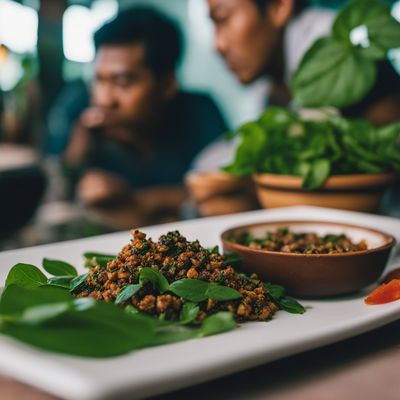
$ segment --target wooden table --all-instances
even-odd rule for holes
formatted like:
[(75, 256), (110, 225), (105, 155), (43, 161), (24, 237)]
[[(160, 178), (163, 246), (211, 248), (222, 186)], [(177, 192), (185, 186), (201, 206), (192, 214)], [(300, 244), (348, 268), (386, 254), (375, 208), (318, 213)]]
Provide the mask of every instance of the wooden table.
[[(262, 399), (285, 400), (387, 400), (400, 400), (400, 320), (373, 331), (338, 343), (273, 362), (203, 384), (153, 398), (153, 400), (184, 400), (193, 399), (222, 400), (226, 399), (255, 400)], [(0, 400), (55, 400), (55, 397), (28, 386), (0, 375)]]

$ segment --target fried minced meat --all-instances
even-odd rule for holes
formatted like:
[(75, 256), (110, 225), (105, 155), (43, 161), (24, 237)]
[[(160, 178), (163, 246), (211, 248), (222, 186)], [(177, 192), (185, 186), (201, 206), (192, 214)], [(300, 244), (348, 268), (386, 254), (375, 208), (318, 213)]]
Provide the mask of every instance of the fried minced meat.
[[(213, 282), (230, 287), (240, 292), (243, 297), (239, 299), (227, 301), (217, 301), (210, 299), (199, 303), (200, 310), (195, 322), (199, 322), (209, 315), (219, 311), (231, 311), (237, 321), (258, 320), (267, 320), (280, 308), (268, 293), (262, 281), (254, 274), (249, 277), (238, 273), (226, 261), (224, 256), (202, 247), (198, 241), (189, 242), (177, 231), (170, 232), (160, 237), (157, 243), (146, 237), (142, 231), (132, 230), (132, 241), (124, 247), (115, 260), (110, 261), (104, 269), (99, 265), (90, 269), (88, 277), (80, 292), (76, 293), (77, 297), (92, 297), (96, 299), (111, 302), (115, 301), (122, 288), (129, 284), (138, 284), (140, 271), (144, 267), (150, 267), (162, 273), (169, 283), (185, 278), (196, 279), (208, 282)], [(184, 300), (172, 293), (159, 293), (149, 281), (139, 291), (122, 305), (126, 306), (130, 304), (139, 310), (148, 314), (168, 320), (178, 320)]]
[(366, 241), (362, 240), (357, 243), (352, 241), (350, 238), (343, 234), (338, 235), (334, 234), (329, 234), (320, 236), (313, 232), (295, 233), (286, 228), (281, 228), (276, 231), (267, 231), (263, 238), (255, 238), (247, 232), (244, 232), (233, 240), (254, 249), (261, 249), (269, 251), (275, 251), (289, 253), (312, 254), (329, 254), (342, 253), (367, 250), (368, 248)]

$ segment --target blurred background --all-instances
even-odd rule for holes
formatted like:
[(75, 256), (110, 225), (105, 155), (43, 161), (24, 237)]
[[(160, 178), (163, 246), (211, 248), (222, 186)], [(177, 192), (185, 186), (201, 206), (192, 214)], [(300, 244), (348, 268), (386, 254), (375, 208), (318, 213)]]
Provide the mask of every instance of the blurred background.
[[(265, 93), (268, 88), (268, 80), (260, 79), (248, 86), (243, 86), (229, 73), (214, 49), (213, 26), (208, 14), (207, 2), (203, 0), (66, 0), (0, 0), (0, 216), (3, 224), (0, 230), (0, 250), (109, 232), (119, 228), (93, 215), (77, 203), (71, 201), (57, 156), (65, 144), (62, 137), (54, 138), (52, 134), (63, 127), (63, 112), (57, 113), (57, 103), (66, 88), (83, 88), (92, 78), (92, 64), (95, 54), (93, 34), (96, 30), (120, 11), (140, 4), (151, 5), (165, 13), (180, 25), (184, 38), (184, 55), (178, 67), (177, 76), (182, 88), (208, 93), (220, 109), (229, 129), (245, 121), (257, 117), (265, 105)], [(315, 4), (333, 8), (342, 6), (346, 1), (327, 1), (319, 0)], [(395, 67), (400, 71), (400, 51), (393, 51), (390, 57)], [(392, 1), (394, 16), (400, 20), (400, 1)], [(17, 174), (20, 178), (16, 184), (14, 178)], [(15, 192), (17, 196), (7, 196)]]

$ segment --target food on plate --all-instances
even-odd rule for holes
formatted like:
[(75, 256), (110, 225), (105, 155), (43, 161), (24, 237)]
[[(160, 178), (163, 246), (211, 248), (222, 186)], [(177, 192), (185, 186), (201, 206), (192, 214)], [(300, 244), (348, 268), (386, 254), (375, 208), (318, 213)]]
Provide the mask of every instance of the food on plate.
[(75, 267), (63, 261), (44, 258), (42, 265), (44, 270), (52, 276), (48, 278), (39, 268), (29, 264), (16, 264), (9, 271), (4, 288), (0, 293), (0, 333), (45, 350), (87, 357), (109, 357), (124, 354), (135, 349), (212, 335), (234, 329), (237, 323), (252, 320), (269, 320), (278, 309), (300, 314), (306, 309), (294, 299), (287, 296), (282, 286), (262, 282), (254, 274), (249, 277), (234, 270), (235, 256), (221, 256), (217, 246), (212, 249), (203, 248), (198, 241), (190, 242), (176, 231), (167, 233), (154, 242), (142, 232), (135, 230), (131, 242), (126, 245), (117, 256), (108, 254), (85, 253), (85, 267), (89, 269), (87, 273), (79, 275)]
[[(278, 303), (273, 299), (262, 281), (254, 274), (249, 277), (237, 273), (227, 259), (218, 253), (217, 249), (211, 250), (202, 247), (198, 241), (190, 242), (177, 231), (169, 232), (159, 238), (158, 242), (151, 241), (142, 231), (132, 231), (133, 238), (130, 243), (123, 247), (117, 258), (109, 262), (105, 268), (97, 265), (90, 269), (86, 281), (74, 293), (79, 297), (92, 297), (98, 300), (117, 302), (124, 306), (129, 304), (141, 311), (157, 317), (161, 316), (167, 320), (178, 320), (183, 307), (188, 301), (198, 303), (198, 311), (194, 322), (200, 322), (207, 316), (219, 311), (231, 311), (237, 321), (256, 320), (268, 320), (279, 308)], [(148, 281), (139, 286), (142, 280), (142, 271), (149, 272), (158, 277), (159, 284), (155, 286), (153, 281)], [(130, 296), (123, 295), (127, 290)]]
[(256, 249), (289, 253), (310, 254), (329, 254), (350, 252), (367, 250), (368, 248), (366, 241), (354, 242), (344, 234), (328, 234), (321, 236), (312, 232), (296, 232), (290, 231), (286, 226), (273, 231), (266, 231), (264, 236), (260, 238), (256, 238), (250, 233), (245, 231), (236, 237), (232, 238), (234, 242), (248, 246), (251, 248)]
[(366, 304), (371, 305), (386, 304), (400, 299), (400, 279), (392, 279), (389, 283), (384, 283), (379, 286), (368, 295), (364, 300)]

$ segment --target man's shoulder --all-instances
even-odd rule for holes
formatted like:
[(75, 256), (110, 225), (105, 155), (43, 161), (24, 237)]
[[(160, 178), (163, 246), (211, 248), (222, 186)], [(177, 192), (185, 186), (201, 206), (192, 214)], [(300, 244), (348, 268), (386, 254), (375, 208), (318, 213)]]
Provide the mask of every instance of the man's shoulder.
[(191, 136), (193, 140), (193, 146), (197, 146), (200, 149), (227, 130), (227, 126), (225, 120), (216, 103), (210, 95), (205, 93), (194, 91), (180, 91), (173, 102), (173, 107), (169, 116), (174, 132), (175, 136), (182, 136), (186, 138), (191, 131)]
[(184, 124), (197, 125), (199, 129), (203, 129), (205, 125), (208, 127), (213, 124), (215, 125), (217, 129), (221, 129), (221, 125), (226, 130), (226, 124), (223, 116), (219, 108), (213, 98), (209, 94), (195, 91), (180, 91), (177, 95), (173, 102), (173, 107), (172, 112), (176, 121), (180, 121), (179, 124)]
[(216, 103), (210, 95), (206, 93), (198, 91), (180, 91), (177, 95), (175, 100), (175, 104), (179, 107), (190, 109), (195, 110), (193, 111), (198, 111), (202, 109), (213, 108), (217, 109)]

